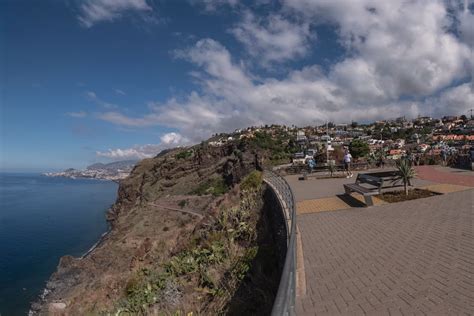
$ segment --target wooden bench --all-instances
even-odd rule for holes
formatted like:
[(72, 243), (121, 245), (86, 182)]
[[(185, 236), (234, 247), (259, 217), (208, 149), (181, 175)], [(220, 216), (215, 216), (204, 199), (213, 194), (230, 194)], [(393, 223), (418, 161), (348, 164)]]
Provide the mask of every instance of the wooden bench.
[[(362, 194), (364, 197), (365, 202), (367, 206), (372, 206), (373, 204), (372, 196), (374, 195), (381, 194), (381, 190), (383, 185), (383, 180), (384, 179), (365, 174), (358, 174), (355, 184), (344, 184), (345, 194), (349, 194), (352, 192), (356, 192)], [(372, 186), (370, 187), (362, 186), (361, 183), (366, 184)]]

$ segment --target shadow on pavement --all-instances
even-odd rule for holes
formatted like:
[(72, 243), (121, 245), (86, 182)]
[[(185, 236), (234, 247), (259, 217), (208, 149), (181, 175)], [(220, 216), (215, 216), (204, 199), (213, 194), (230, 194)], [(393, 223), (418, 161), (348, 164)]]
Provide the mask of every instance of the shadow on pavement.
[(338, 194), (336, 196), (351, 207), (365, 207), (365, 204), (352, 196), (347, 194)]

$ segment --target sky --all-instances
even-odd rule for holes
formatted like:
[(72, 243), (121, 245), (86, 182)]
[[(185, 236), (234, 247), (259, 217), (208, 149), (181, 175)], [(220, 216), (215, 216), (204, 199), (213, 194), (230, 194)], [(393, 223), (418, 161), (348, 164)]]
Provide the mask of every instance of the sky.
[(1, 0), (0, 8), (0, 170), (48, 170), (72, 167), (82, 168), (92, 163), (152, 157), (165, 148), (194, 144), (217, 133), (263, 124), (309, 125), (320, 124), (327, 120), (339, 123), (355, 121), (364, 122), (398, 117), (465, 115), (474, 105), (473, 69), (474, 19), (474, 0), (274, 0), (30, 0)]

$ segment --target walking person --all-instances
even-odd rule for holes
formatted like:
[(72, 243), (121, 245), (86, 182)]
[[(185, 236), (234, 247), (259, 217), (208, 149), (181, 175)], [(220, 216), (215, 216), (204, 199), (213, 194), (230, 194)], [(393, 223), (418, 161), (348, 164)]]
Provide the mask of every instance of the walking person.
[(353, 174), (351, 170), (351, 165), (352, 157), (348, 149), (346, 149), (344, 156), (344, 168), (346, 172), (347, 176), (345, 177), (348, 178), (353, 177)]

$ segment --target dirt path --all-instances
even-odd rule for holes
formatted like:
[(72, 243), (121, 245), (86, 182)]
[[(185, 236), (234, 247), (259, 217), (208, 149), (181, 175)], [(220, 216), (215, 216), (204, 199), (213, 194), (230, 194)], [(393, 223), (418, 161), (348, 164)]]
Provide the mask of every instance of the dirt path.
[(170, 206), (160, 205), (152, 203), (148, 204), (151, 206), (160, 208), (168, 210), (175, 211), (196, 216), (202, 219), (203, 217), (203, 215), (195, 211), (187, 209), (183, 209), (171, 207)]

